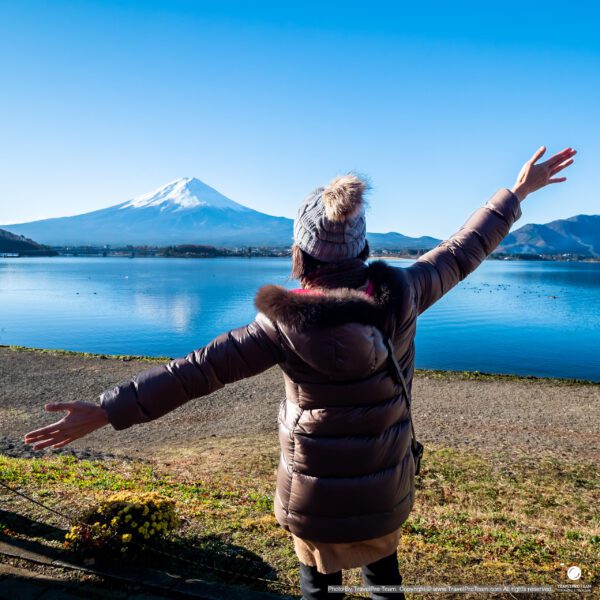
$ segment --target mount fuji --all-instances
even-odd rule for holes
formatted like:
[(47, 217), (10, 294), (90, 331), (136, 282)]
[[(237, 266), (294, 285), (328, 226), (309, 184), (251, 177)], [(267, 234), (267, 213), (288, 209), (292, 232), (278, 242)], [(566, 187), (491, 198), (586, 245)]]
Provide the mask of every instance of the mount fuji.
[[(289, 247), (293, 240), (293, 219), (272, 216), (246, 207), (228, 198), (196, 178), (184, 177), (171, 182), (155, 190), (111, 207), (75, 216), (47, 219), (24, 223), (1, 226), (13, 233), (33, 238), (40, 243), (52, 246), (115, 246), (134, 245), (163, 246), (185, 244), (198, 244), (229, 248), (249, 246), (278, 247)], [(427, 249), (435, 246), (441, 241), (427, 236), (412, 238), (395, 232), (385, 233), (369, 233), (368, 238), (372, 248), (404, 248)]]
[(289, 246), (292, 242), (292, 220), (282, 217), (274, 217), (246, 207), (228, 198), (196, 178), (184, 177), (171, 182), (153, 191), (108, 208), (74, 216), (48, 219), (6, 226), (11, 232), (33, 238), (44, 244), (55, 246), (147, 245), (158, 246), (181, 244), (205, 244), (225, 247), (248, 246)]

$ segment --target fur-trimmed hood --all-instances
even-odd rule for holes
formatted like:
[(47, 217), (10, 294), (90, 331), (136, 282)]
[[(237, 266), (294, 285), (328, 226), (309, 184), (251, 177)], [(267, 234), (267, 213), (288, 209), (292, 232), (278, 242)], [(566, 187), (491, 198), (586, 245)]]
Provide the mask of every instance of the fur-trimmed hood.
[(366, 276), (374, 283), (374, 293), (372, 297), (361, 291), (349, 288), (325, 289), (318, 294), (297, 294), (279, 285), (264, 285), (259, 289), (255, 298), (255, 307), (270, 319), (295, 331), (299, 332), (317, 328), (334, 326), (353, 322), (385, 328), (391, 307), (399, 301), (401, 295), (406, 292), (398, 280), (399, 269), (390, 266), (382, 260), (371, 262), (367, 267)]
[(373, 284), (373, 297), (362, 291), (349, 288), (323, 289), (317, 294), (308, 293), (298, 294), (277, 285), (265, 285), (260, 288), (255, 299), (256, 308), (276, 324), (287, 345), (304, 361), (320, 371), (342, 377), (344, 372), (353, 377), (365, 376), (380, 367), (387, 356), (387, 351), (384, 344), (384, 335), (392, 334), (394, 308), (399, 306), (398, 302), (402, 294), (406, 292), (401, 285), (400, 270), (379, 260), (367, 265), (366, 274)]

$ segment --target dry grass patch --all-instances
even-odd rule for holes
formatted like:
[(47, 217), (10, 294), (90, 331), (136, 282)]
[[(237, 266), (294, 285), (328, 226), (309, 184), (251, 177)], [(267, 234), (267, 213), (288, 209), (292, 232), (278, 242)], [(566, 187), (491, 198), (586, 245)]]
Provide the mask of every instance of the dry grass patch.
[[(422, 474), (417, 480), (417, 501), (399, 546), (399, 559), (406, 584), (433, 585), (470, 584), (541, 584), (566, 583), (565, 567), (575, 563), (583, 569), (582, 584), (599, 581), (600, 522), (598, 513), (600, 472), (597, 464), (562, 463), (549, 456), (507, 458), (500, 455), (481, 457), (462, 451), (427, 447)], [(152, 462), (110, 460), (101, 462), (51, 455), (34, 459), (0, 458), (0, 479), (72, 515), (120, 490), (153, 491), (173, 499), (184, 525), (176, 538), (170, 538), (163, 550), (175, 559), (158, 554), (148, 559), (150, 565), (179, 570), (186, 575), (231, 582), (233, 577), (207, 568), (213, 566), (227, 571), (254, 575), (273, 582), (237, 579), (261, 590), (298, 592), (298, 566), (290, 535), (278, 525), (273, 515), (273, 496), (279, 448), (276, 437), (259, 435), (245, 438), (207, 438), (199, 448), (163, 452)], [(48, 523), (66, 532), (68, 524), (13, 495), (1, 491), (3, 511), (0, 515), (0, 528), (5, 536), (29, 539), (60, 550), (62, 542), (61, 535), (19, 530), (15, 525), (19, 514), (33, 521)], [(345, 572), (345, 584), (361, 585), (359, 569)]]

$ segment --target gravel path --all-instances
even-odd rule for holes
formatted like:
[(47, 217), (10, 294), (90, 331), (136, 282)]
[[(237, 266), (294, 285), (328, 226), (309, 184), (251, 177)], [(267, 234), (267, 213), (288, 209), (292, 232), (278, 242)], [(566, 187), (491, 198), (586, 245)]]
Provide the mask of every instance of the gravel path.
[[(413, 386), (415, 427), (423, 444), (435, 443), (454, 448), (470, 447), (478, 453), (520, 454), (525, 453), (548, 454), (564, 460), (597, 461), (600, 453), (600, 385), (569, 385), (541, 380), (467, 380), (450, 374), (446, 380), (417, 375)], [(281, 372), (276, 367), (256, 377), (229, 385), (210, 396), (195, 400), (156, 421), (119, 432), (107, 427), (62, 450), (86, 458), (108, 456), (157, 457), (161, 450), (201, 447), (212, 437), (239, 437), (262, 434), (276, 437), (278, 405), (285, 392)], [(0, 453), (15, 455), (35, 455), (19, 441), (26, 432), (52, 422), (54, 416), (44, 412), (43, 404), (52, 401), (94, 400), (106, 388), (156, 363), (142, 360), (124, 360), (54, 354), (0, 347)]]

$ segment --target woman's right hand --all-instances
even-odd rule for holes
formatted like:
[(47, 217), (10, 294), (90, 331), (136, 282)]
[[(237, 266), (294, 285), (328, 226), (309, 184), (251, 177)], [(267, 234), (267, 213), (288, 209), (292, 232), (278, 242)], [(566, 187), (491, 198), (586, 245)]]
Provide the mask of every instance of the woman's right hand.
[(542, 145), (536, 152), (531, 159), (524, 164), (517, 177), (515, 185), (511, 190), (519, 199), (522, 202), (529, 193), (536, 191), (549, 184), (557, 183), (565, 181), (566, 177), (553, 178), (556, 174), (574, 162), (572, 157), (576, 154), (576, 151), (569, 147), (556, 154), (544, 162), (539, 164), (535, 164), (538, 159), (545, 153), (546, 147)]
[(106, 412), (102, 407), (96, 404), (77, 401), (68, 403), (53, 403), (45, 405), (45, 410), (49, 412), (68, 411), (66, 415), (60, 420), (48, 426), (27, 433), (24, 438), (24, 443), (33, 444), (33, 449), (38, 450), (48, 447), (59, 448), (108, 424), (109, 422)]

